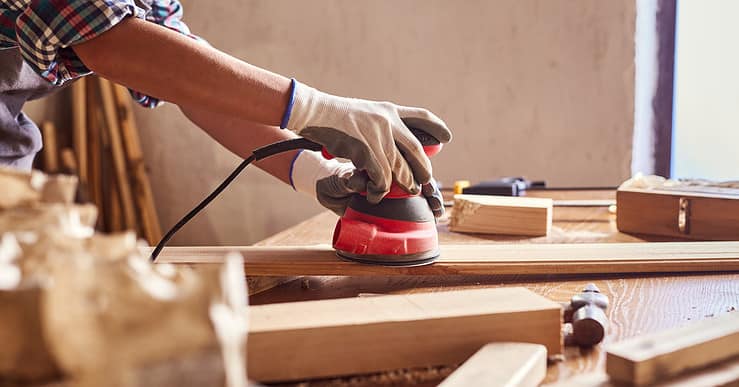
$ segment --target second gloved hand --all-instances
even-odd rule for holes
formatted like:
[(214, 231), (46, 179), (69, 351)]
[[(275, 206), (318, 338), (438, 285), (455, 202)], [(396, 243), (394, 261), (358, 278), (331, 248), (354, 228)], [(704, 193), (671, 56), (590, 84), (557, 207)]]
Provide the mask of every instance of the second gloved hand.
[(422, 130), (443, 143), (451, 141), (451, 132), (442, 120), (426, 109), (400, 106), (389, 102), (380, 102), (334, 96), (295, 82), (293, 104), (288, 110), (286, 126), (302, 136), (321, 144), (333, 155), (351, 160), (356, 167), (366, 172), (369, 178), (366, 186), (367, 198), (370, 203), (377, 203), (387, 194), (394, 179), (406, 192), (417, 193), (419, 189), (418, 184), (426, 184), (431, 180), (432, 172), (431, 164), (420, 143), (407, 127), (412, 127)]
[[(292, 185), (297, 191), (305, 193), (315, 198), (325, 207), (342, 217), (352, 196), (360, 192), (364, 192), (369, 181), (366, 174), (359, 172), (352, 163), (338, 161), (334, 159), (328, 160), (322, 157), (320, 153), (309, 151), (302, 151), (296, 157), (293, 163), (291, 178)], [(422, 185), (422, 193), (426, 198), (435, 217), (440, 217), (444, 211), (441, 194), (432, 178), (429, 183)]]

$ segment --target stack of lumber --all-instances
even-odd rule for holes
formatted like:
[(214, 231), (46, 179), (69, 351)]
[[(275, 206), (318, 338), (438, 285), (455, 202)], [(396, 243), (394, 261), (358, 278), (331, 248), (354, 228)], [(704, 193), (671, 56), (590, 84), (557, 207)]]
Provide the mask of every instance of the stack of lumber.
[(76, 81), (71, 87), (72, 130), (59, 130), (51, 121), (41, 124), (44, 146), (41, 157), (42, 169), (48, 173), (64, 173), (77, 175), (80, 183), (78, 199), (95, 204), (99, 213), (97, 229), (101, 231), (115, 232), (131, 229), (153, 246), (161, 239), (161, 231), (149, 179), (147, 175), (138, 133), (133, 116), (131, 99), (126, 89), (98, 77), (90, 76)]

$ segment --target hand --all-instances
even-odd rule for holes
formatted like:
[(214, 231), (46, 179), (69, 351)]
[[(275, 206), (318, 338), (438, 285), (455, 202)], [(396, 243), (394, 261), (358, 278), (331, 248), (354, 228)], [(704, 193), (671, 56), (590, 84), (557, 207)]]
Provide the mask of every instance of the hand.
[[(361, 172), (351, 163), (340, 162), (334, 159), (326, 160), (318, 152), (302, 151), (294, 160), (291, 177), (294, 188), (298, 191), (306, 193), (316, 198), (325, 207), (342, 217), (352, 196), (365, 191), (369, 180), (366, 174)], [(426, 198), (436, 219), (444, 214), (443, 200), (441, 194), (433, 177), (427, 184), (422, 185), (421, 192)]]
[(418, 193), (419, 189), (417, 183), (426, 184), (431, 180), (432, 172), (431, 164), (421, 145), (407, 127), (411, 126), (424, 131), (443, 143), (449, 142), (452, 136), (451, 132), (442, 120), (426, 109), (400, 106), (387, 102), (379, 102), (347, 98), (330, 95), (296, 82), (294, 93), (294, 101), (287, 126), (298, 134), (325, 146), (328, 151), (335, 156), (350, 159), (357, 168), (366, 172), (369, 178), (367, 185), (367, 198), (370, 203), (377, 203), (387, 194), (394, 179), (407, 192)]

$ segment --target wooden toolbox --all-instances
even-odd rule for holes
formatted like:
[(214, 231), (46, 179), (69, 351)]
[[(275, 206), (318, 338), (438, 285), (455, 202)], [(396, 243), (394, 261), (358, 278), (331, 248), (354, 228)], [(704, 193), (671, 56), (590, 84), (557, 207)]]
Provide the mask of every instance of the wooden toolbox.
[(722, 183), (711, 185), (704, 182), (700, 184), (687, 182), (683, 184), (676, 183), (654, 187), (637, 187), (622, 185), (617, 192), (617, 226), (620, 232), (676, 237), (699, 240), (739, 240), (739, 186)]

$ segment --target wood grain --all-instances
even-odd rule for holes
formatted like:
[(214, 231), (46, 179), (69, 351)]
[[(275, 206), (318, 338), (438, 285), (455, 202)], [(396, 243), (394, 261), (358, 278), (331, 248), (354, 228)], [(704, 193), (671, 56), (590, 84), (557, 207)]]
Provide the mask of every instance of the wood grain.
[(560, 274), (686, 272), (739, 271), (739, 242), (666, 242), (660, 243), (566, 244), (522, 244), (481, 246), (477, 245), (441, 245), (441, 257), (433, 264), (415, 267), (390, 267), (360, 264), (338, 259), (330, 246), (232, 247), (227, 246), (211, 247), (169, 247), (163, 250), (158, 259), (159, 263), (220, 263), (227, 252), (236, 251), (245, 256), (245, 270), (248, 275), (255, 276), (294, 275), (349, 275), (353, 276), (374, 275), (474, 275), (507, 274), (511, 275)]
[(739, 356), (739, 313), (735, 312), (697, 322), (684, 326), (653, 334), (637, 337), (607, 346), (606, 371), (612, 380), (641, 386), (651, 384), (677, 375), (686, 371), (700, 368), (727, 360), (735, 356)]
[(361, 373), (411, 367), (455, 364), (463, 361), (488, 342), (509, 340), (541, 344), (552, 354), (561, 353), (561, 305), (522, 288), (502, 288), (426, 293), (275, 304), (250, 307), (250, 314), (248, 348), (248, 374), (250, 378), (261, 381), (297, 380), (310, 378)]
[(546, 347), (538, 344), (524, 343), (492, 343), (486, 345), (467, 360), (439, 385), (439, 387), (459, 387), (478, 386), (501, 387), (535, 387), (539, 385), (546, 375), (547, 355)]
[(511, 235), (540, 236), (549, 234), (552, 223), (552, 209), (553, 203), (552, 199), (544, 198), (510, 197), (483, 195), (454, 195), (454, 206), (449, 225), (450, 230), (457, 232), (468, 232)]

